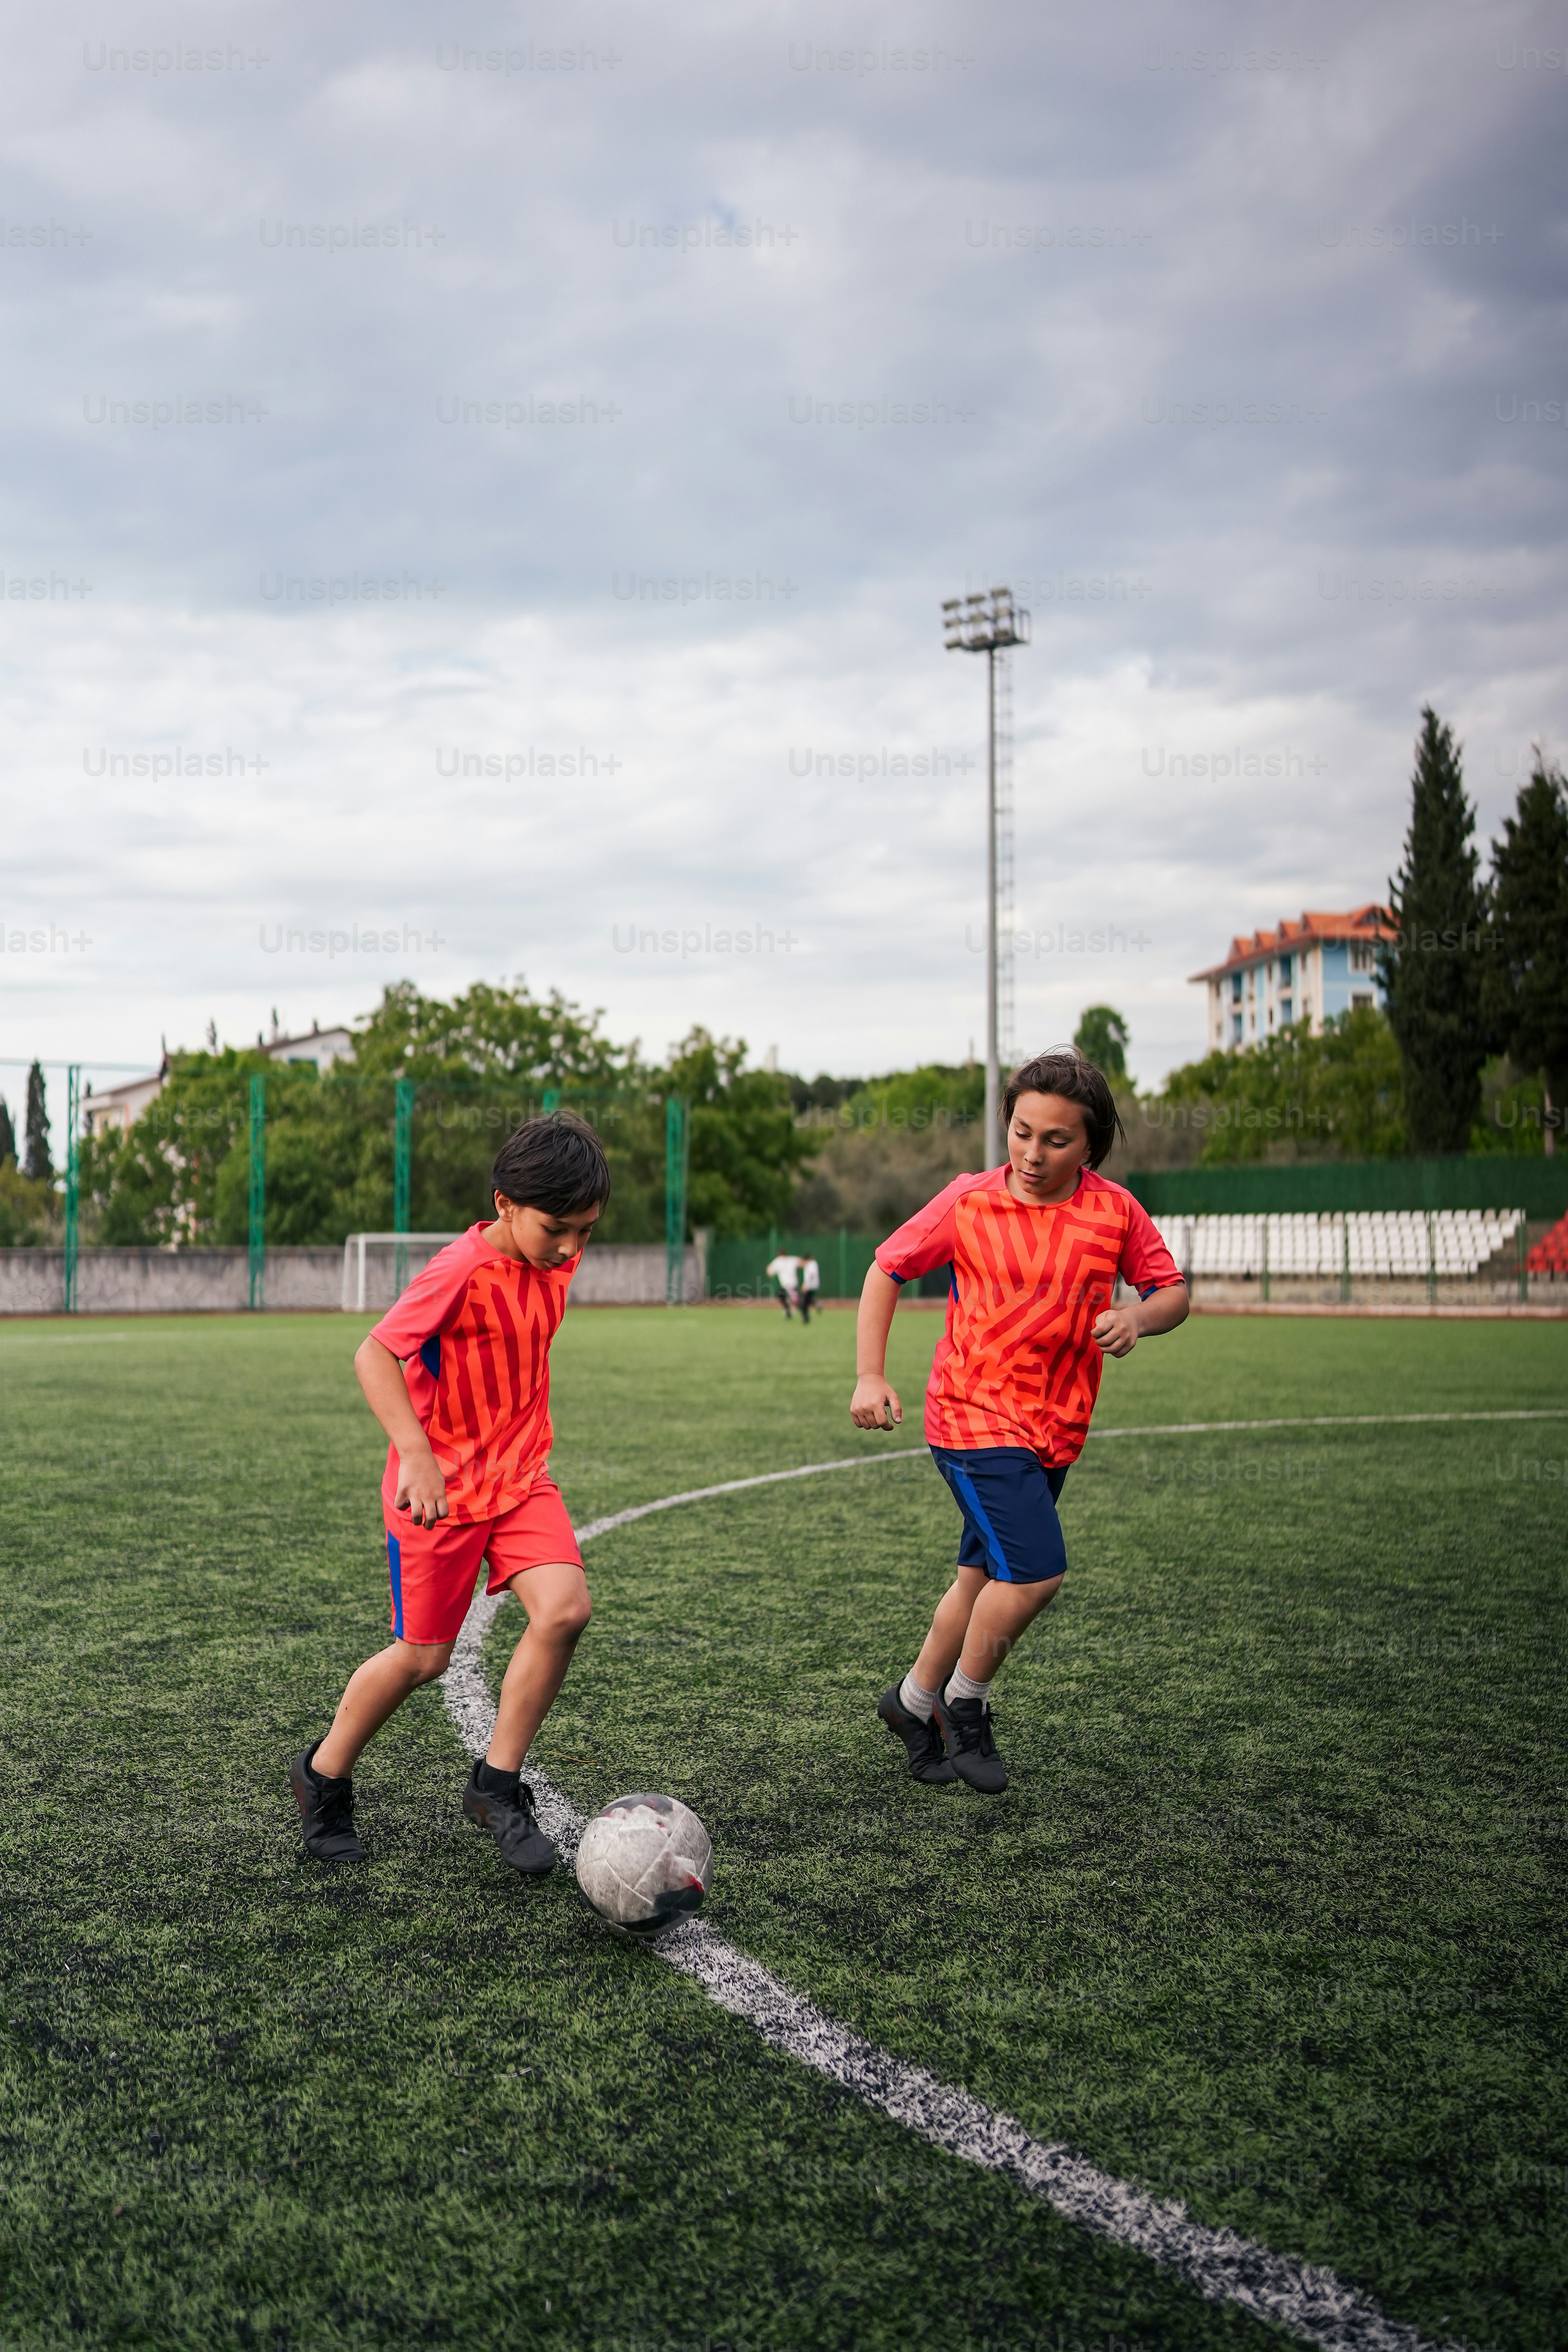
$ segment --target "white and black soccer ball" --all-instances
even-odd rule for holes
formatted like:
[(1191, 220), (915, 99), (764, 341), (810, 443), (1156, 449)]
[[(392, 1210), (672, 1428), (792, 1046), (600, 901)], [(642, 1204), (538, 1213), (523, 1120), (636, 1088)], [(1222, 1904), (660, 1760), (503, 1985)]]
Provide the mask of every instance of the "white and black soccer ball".
[(653, 1937), (700, 1909), (712, 1878), (712, 1843), (700, 1820), (679, 1801), (660, 1794), (635, 1793), (612, 1801), (587, 1822), (578, 1846), (575, 1873), (584, 1894), (599, 1916), (615, 1931), (639, 1937)]

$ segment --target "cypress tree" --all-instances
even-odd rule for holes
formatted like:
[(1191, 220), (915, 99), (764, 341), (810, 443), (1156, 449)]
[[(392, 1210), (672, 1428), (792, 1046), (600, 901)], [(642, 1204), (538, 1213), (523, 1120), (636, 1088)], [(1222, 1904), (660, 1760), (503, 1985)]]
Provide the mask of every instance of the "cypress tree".
[(4, 1097), (0, 1096), (0, 1168), (9, 1160), (14, 1162), (17, 1157), (16, 1135), (8, 1107)]
[[(1568, 1100), (1568, 793), (1562, 772), (1537, 745), (1530, 780), (1519, 791), (1515, 815), (1504, 820), (1503, 839), (1492, 842), (1492, 945), (1484, 969), (1489, 1022), (1498, 1042), (1520, 1068), (1542, 1073), (1548, 1113)], [(1544, 1129), (1544, 1149), (1552, 1153), (1556, 1136), (1549, 1118)]]
[(24, 1172), (29, 1180), (49, 1181), (53, 1174), (48, 1148), (49, 1129), (44, 1077), (40, 1065), (36, 1060), (28, 1072), (26, 1118), (26, 1153)]
[(1486, 909), (1473, 841), (1475, 814), (1464, 790), (1459, 751), (1448, 728), (1427, 705), (1423, 709), (1412, 788), (1412, 811), (1403, 867), (1388, 887), (1398, 935), (1379, 950), (1387, 1015), (1398, 1046), (1404, 1073), (1406, 1125), (1412, 1150), (1418, 1155), (1463, 1153), (1480, 1109), (1480, 1072), (1489, 1049), (1480, 1001)]
[(1113, 1007), (1093, 1006), (1086, 1009), (1073, 1041), (1078, 1050), (1088, 1057), (1115, 1087), (1129, 1084), (1124, 1051), (1131, 1040), (1126, 1021)]

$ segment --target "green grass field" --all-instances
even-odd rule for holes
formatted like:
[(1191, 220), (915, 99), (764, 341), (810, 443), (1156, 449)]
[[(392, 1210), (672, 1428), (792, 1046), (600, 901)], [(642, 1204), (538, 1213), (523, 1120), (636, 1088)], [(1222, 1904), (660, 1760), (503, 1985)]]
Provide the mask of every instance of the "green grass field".
[[(463, 1759), (438, 1688), (417, 1695), (370, 1752), (358, 1776), (368, 1867), (333, 1874), (303, 1855), (284, 1773), (388, 1622), (376, 1487), (382, 1447), (349, 1369), (362, 1323), (330, 1318), (17, 1324), (0, 1329), (0, 1372), (13, 1455), (6, 1516), (0, 2347), (1247, 2347), (1286, 2339), (920, 2141), (768, 2047), (683, 1977), (599, 1929), (567, 1874), (522, 1885), (458, 1816)], [(584, 1810), (636, 1785), (679, 1794), (715, 1834), (714, 1926), (861, 2033), (1195, 2213), (1337, 2272), (1426, 2334), (1511, 2351), (1560, 2347), (1568, 2291), (1568, 2139), (1562, 2078), (1565, 1419), (1092, 1440), (1062, 1499), (1072, 1573), (996, 1687), (1006, 1796), (916, 1787), (871, 1710), (911, 1657), (953, 1555), (956, 1518), (921, 1457), (672, 1510), (601, 1538), (585, 1555), (597, 1612), (537, 1760)], [(890, 1362), (910, 1417), (896, 1441), (857, 1435), (847, 1420), (853, 1324), (717, 1309), (570, 1315), (555, 1348), (556, 1473), (578, 1521), (708, 1481), (914, 1444), (936, 1316), (901, 1314)], [(1199, 1320), (1106, 1370), (1102, 1427), (1266, 1416), (1554, 1407), (1568, 1400), (1568, 1326)], [(496, 1680), (521, 1620), (506, 1607), (487, 1660)]]

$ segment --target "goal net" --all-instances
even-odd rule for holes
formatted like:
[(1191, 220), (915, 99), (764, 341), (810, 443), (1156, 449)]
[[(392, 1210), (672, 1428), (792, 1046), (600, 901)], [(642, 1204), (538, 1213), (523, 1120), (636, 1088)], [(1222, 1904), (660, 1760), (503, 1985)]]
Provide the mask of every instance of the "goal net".
[(453, 1233), (422, 1234), (361, 1233), (348, 1235), (344, 1247), (342, 1297), (342, 1311), (384, 1311), (392, 1306), (412, 1280), (445, 1245), (461, 1236)]

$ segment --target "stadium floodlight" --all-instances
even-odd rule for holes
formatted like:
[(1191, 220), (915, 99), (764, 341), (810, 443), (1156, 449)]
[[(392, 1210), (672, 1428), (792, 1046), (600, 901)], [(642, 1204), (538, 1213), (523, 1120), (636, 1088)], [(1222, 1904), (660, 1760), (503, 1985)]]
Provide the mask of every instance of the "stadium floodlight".
[(998, 1046), (998, 817), (997, 784), (998, 708), (998, 657), (1014, 646), (1030, 643), (1030, 614), (1016, 605), (1010, 588), (995, 587), (988, 593), (943, 601), (944, 648), (987, 655), (987, 827), (986, 1036), (984, 1131), (989, 1163), (1006, 1155), (997, 1123), (1000, 1094)]

